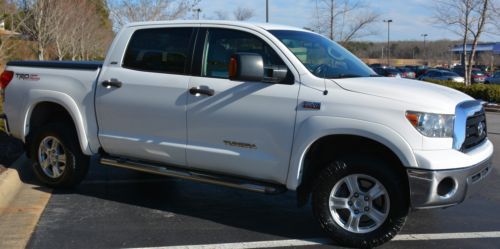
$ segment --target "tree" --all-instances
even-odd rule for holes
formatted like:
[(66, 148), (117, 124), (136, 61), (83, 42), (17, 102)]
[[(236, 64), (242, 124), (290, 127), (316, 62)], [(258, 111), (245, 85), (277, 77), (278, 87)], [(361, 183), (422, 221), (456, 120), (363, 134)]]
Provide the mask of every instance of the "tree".
[(379, 14), (371, 10), (364, 0), (314, 0), (313, 22), (311, 24), (311, 30), (328, 36), (330, 39), (338, 41), (345, 44), (352, 40), (375, 34), (374, 30), (370, 30), (370, 25), (379, 20)]
[(16, 10), (15, 4), (9, 1), (1, 0), (0, 3), (0, 21), (2, 21), (4, 25), (4, 30), (1, 30), (0, 37), (0, 62), (3, 62), (7, 60), (9, 56), (11, 51), (16, 47), (16, 43), (14, 41), (20, 38), (20, 33), (21, 26), (24, 20), (19, 14)]
[[(436, 7), (435, 20), (442, 26), (452, 31), (462, 37), (462, 50), (463, 54), (462, 61), (462, 65), (464, 68), (465, 76), (465, 81), (467, 85), (471, 85), (471, 74), (477, 45), (483, 33), (487, 32), (491, 32), (492, 27), (499, 21), (494, 18), (495, 11), (495, 6), (498, 6), (498, 0), (436, 0)], [(470, 41), (470, 54), (467, 53), (467, 45)]]
[(19, 0), (20, 11), (26, 19), (22, 24), (22, 31), (29, 39), (35, 43), (35, 52), (40, 61), (51, 56), (61, 60), (68, 58), (75, 60), (87, 60), (97, 58), (102, 58), (103, 49), (109, 43), (112, 36), (112, 32), (109, 19), (105, 17), (107, 11), (102, 9), (103, 0)]
[(244, 21), (249, 19), (255, 16), (255, 12), (253, 9), (242, 7), (238, 7), (238, 8), (234, 10), (233, 15), (234, 15), (234, 19), (238, 21)]
[(52, 41), (53, 29), (53, 21), (56, 20), (56, 13), (52, 8), (56, 1), (57, 0), (23, 0), (21, 5), (23, 16), (27, 19), (22, 24), (22, 33), (28, 35), (30, 39), (34, 41), (36, 45), (35, 51), (39, 60), (44, 60), (47, 48)]
[(130, 22), (145, 21), (171, 20), (178, 19), (185, 17), (188, 12), (198, 5), (201, 0), (138, 0), (134, 1), (124, 0), (109, 1), (109, 2), (112, 18), (116, 29)]

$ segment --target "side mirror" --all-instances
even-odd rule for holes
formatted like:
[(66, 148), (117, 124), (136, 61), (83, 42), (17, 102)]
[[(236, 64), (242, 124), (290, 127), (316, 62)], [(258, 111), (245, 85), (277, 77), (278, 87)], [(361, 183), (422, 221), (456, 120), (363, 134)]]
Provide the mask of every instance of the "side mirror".
[(236, 53), (231, 56), (229, 66), (229, 79), (237, 81), (253, 81), (275, 83), (280, 83), (287, 79), (288, 73), (288, 68), (285, 66), (276, 65), (268, 66), (264, 67), (263, 59), (261, 55), (256, 53)]
[(262, 56), (258, 54), (254, 53), (236, 53), (231, 56), (229, 66), (229, 79), (237, 81), (263, 81), (264, 77), (264, 65)]

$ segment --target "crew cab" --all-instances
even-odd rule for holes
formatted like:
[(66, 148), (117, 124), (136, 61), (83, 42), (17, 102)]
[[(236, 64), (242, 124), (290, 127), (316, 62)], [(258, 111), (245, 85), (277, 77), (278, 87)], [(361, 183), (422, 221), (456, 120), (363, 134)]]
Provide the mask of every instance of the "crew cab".
[(453, 206), (462, 202), (474, 187), (490, 173), (493, 147), (487, 136), (486, 117), (481, 103), (458, 91), (434, 84), (399, 78), (382, 78), (343, 47), (321, 35), (302, 29), (280, 25), (219, 21), (164, 21), (127, 24), (115, 37), (103, 62), (10, 61), (1, 76), (1, 86), (5, 94), (4, 115), (9, 134), (23, 141), (37, 177), (43, 183), (52, 187), (71, 187), (81, 182), (89, 169), (89, 157), (96, 157), (101, 164), (271, 194), (295, 190), (300, 207), (311, 202), (314, 215), (325, 232), (339, 245), (357, 247), (373, 247), (389, 241), (400, 231), (410, 210)]

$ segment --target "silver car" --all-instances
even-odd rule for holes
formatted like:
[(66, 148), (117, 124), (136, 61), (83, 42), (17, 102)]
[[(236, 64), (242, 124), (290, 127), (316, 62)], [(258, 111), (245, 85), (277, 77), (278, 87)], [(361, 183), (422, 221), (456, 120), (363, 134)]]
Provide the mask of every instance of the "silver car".
[(458, 73), (442, 70), (430, 70), (423, 75), (419, 77), (419, 80), (435, 80), (450, 81), (458, 83), (464, 83), (464, 78), (457, 74)]
[(488, 84), (500, 84), (500, 71), (499, 71), (495, 73), (494, 74), (494, 75), (490, 77), (486, 78), (485, 83)]

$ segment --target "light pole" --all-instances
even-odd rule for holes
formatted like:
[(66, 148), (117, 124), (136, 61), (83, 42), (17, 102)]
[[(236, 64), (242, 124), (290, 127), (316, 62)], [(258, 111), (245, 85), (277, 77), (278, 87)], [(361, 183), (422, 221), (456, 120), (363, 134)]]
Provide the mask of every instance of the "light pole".
[(269, 0), (266, 0), (266, 23), (270, 22), (269, 21)]
[(200, 12), (202, 12), (201, 8), (196, 8), (191, 11), (196, 12), (197, 20), (201, 19), (200, 18)]
[(387, 20), (384, 20), (382, 21), (387, 23), (388, 30), (387, 35), (387, 64), (390, 65), (390, 23), (391, 23), (394, 21), (391, 19)]
[(422, 38), (423, 36), (424, 42), (424, 64), (427, 65), (427, 58), (426, 43), (426, 37), (429, 35), (427, 34), (421, 34)]

